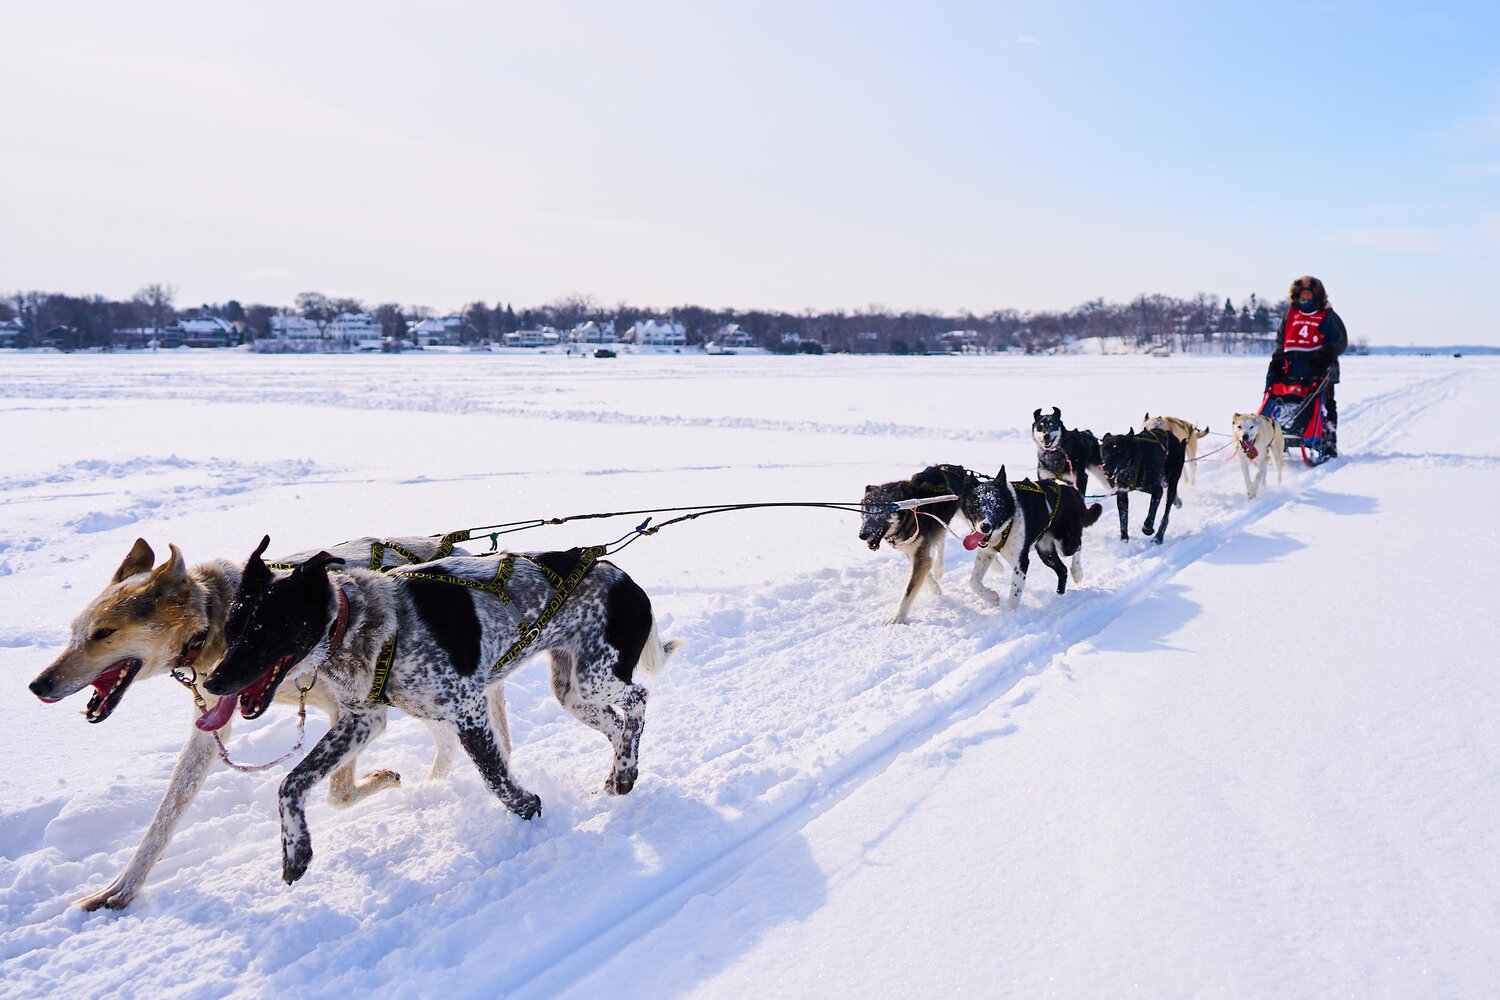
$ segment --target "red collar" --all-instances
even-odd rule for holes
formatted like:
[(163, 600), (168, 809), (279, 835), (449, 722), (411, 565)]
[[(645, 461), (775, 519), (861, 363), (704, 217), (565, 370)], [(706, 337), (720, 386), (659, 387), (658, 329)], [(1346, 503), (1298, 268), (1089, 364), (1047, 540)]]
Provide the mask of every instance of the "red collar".
[(334, 588), (338, 604), (338, 608), (335, 622), (329, 638), (329, 656), (331, 657), (340, 647), (344, 638), (348, 623), (349, 613), (349, 604), (341, 586), (335, 584)]

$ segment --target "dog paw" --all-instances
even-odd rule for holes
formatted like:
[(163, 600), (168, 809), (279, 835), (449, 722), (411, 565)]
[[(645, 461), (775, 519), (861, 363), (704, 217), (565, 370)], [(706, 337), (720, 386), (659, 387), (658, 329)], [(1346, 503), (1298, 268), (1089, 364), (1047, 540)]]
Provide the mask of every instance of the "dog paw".
[(300, 844), (284, 852), (282, 879), (288, 885), (293, 884), (305, 874), (312, 858), (312, 849), (310, 843), (304, 845)]
[(119, 910), (127, 907), (133, 899), (136, 893), (134, 888), (127, 890), (123, 889), (117, 881), (106, 888), (77, 901), (78, 905), (85, 911), (92, 912), (102, 908)]
[(624, 795), (629, 793), (633, 788), (638, 778), (638, 773), (635, 768), (618, 774), (611, 774), (605, 783), (604, 789), (607, 793), (615, 795)]
[(890, 617), (883, 623), (886, 625), (902, 625), (907, 623), (907, 619), (902, 615), (898, 614)]
[(511, 806), (512, 811), (521, 819), (529, 821), (540, 815), (542, 810), (540, 797), (534, 793), (526, 792), (518, 796), (516, 803)]
[(400, 785), (401, 779), (399, 772), (383, 768), (364, 774), (361, 779), (361, 784), (372, 788)]
[(1142, 526), (1142, 533), (1146, 536), (1152, 536), (1155, 532), (1155, 528), (1151, 525), (1147, 524)]

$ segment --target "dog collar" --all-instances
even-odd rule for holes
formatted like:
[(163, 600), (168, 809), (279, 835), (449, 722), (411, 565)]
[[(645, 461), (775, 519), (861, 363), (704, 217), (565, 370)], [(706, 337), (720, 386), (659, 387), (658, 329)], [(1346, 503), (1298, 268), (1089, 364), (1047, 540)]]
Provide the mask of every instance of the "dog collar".
[(349, 615), (349, 602), (341, 586), (335, 584), (334, 588), (337, 601), (337, 614), (329, 638), (329, 656), (335, 655), (342, 643), (347, 629)]

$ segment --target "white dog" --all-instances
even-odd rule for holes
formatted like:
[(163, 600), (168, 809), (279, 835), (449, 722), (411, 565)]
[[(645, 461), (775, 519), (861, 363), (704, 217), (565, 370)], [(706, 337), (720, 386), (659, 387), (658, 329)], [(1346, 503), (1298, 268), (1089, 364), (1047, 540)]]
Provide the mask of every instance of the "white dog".
[[(1241, 468), (1244, 475), (1248, 498), (1254, 499), (1266, 479), (1269, 463), (1274, 460), (1277, 470), (1277, 483), (1281, 483), (1285, 448), (1284, 434), (1280, 425), (1269, 417), (1250, 413), (1236, 413), (1233, 417), (1234, 436)], [(1252, 463), (1257, 467), (1256, 476), (1252, 482), (1250, 470)]]

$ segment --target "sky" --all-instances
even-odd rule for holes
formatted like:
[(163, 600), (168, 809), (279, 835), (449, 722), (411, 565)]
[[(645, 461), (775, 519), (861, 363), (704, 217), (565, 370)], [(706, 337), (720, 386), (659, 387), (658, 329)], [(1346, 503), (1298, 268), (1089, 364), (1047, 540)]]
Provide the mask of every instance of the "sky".
[(449, 309), (477, 299), (532, 305), (579, 293), (603, 302), (775, 309), (1052, 309), (1146, 293), (1280, 296), (1298, 274), (1319, 275), (1354, 337), (1377, 343), (1500, 343), (1493, 296), (1500, 246), (1500, 4), (1476, 3), (695, 3), (26, 4), (0, 0), (5, 39), (0, 67), (0, 287), (126, 296), (150, 281), (176, 285), (178, 306), (227, 301), (289, 303), (301, 290)]

